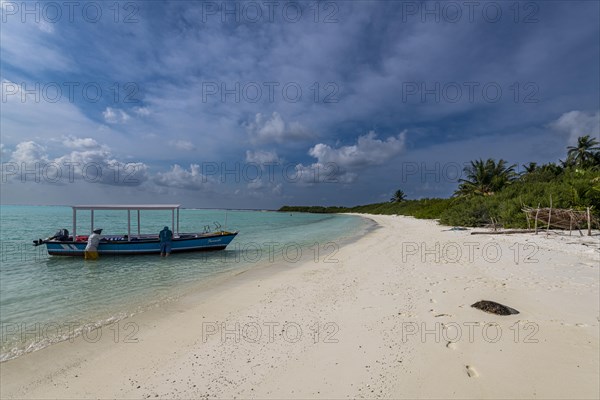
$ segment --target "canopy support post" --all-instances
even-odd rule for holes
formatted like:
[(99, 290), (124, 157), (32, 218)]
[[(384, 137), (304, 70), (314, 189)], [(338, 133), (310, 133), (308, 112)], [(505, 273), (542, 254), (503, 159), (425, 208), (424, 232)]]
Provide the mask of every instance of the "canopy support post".
[(178, 237), (179, 234), (179, 208), (177, 208), (177, 218), (176, 233)]
[(127, 211), (128, 221), (128, 241), (132, 240), (131, 239), (131, 215), (130, 217), (131, 212), (129, 211), (132, 211), (128, 209)]
[(172, 220), (171, 229), (174, 230), (175, 230), (175, 209), (172, 209)]
[(72, 219), (73, 221), (73, 230), (72, 228), (73, 240), (75, 243), (76, 239), (76, 209), (74, 208), (72, 209), (73, 215)]
[(140, 211), (138, 208), (137, 213), (137, 226), (138, 236), (140, 236)]
[(95, 231), (94, 230), (94, 211), (92, 208), (91, 213), (91, 232)]

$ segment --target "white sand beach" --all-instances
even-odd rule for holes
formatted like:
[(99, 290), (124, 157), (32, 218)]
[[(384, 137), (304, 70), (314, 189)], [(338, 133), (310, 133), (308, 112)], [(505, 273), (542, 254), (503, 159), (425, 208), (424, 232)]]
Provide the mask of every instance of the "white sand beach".
[[(102, 328), (98, 341), (78, 337), (0, 364), (1, 398), (258, 398), (598, 398), (600, 369), (599, 326), (600, 237), (520, 234), (516, 235), (471, 235), (469, 231), (453, 231), (432, 221), (393, 216), (369, 216), (380, 226), (329, 256), (293, 264), (283, 262), (241, 273), (160, 308), (123, 320), (116, 326)], [(470, 306), (480, 300), (492, 300), (519, 310), (519, 314), (503, 316), (487, 313)]]

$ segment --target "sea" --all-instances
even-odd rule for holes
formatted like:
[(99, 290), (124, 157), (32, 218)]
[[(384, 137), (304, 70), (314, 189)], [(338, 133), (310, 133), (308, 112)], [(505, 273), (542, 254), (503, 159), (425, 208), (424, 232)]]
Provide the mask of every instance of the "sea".
[[(45, 246), (33, 247), (33, 240), (52, 236), (58, 229), (65, 228), (72, 234), (72, 209), (65, 206), (32, 206), (0, 205), (0, 363), (74, 337), (175, 300), (216, 279), (226, 279), (240, 271), (275, 263), (283, 268), (291, 267), (308, 258), (325, 264), (336, 261), (335, 254), (340, 246), (373, 228), (373, 223), (366, 219), (348, 215), (293, 213), (267, 211), (180, 209), (180, 232), (199, 232), (223, 229), (240, 233), (224, 251), (173, 254), (164, 258), (157, 255), (125, 256), (102, 256), (97, 260), (85, 260), (81, 257), (48, 256)], [(103, 229), (103, 235), (127, 234), (127, 211), (94, 211), (94, 227)], [(158, 233), (164, 226), (171, 225), (172, 211), (141, 211), (140, 233)], [(90, 211), (77, 212), (77, 235), (90, 234)], [(137, 233), (137, 215), (132, 212), (131, 233)]]

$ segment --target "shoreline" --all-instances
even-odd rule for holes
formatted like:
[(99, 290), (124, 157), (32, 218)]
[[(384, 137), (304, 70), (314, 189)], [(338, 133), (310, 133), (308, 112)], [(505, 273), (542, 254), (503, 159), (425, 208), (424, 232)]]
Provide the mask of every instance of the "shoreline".
[[(313, 246), (301, 245), (302, 254), (298, 261), (285, 263), (281, 251), (271, 253), (272, 249), (262, 252), (257, 261), (247, 261), (244, 253), (243, 256), (221, 252), (201, 253), (201, 257), (219, 256), (223, 258), (223, 262), (239, 265), (234, 267), (229, 267), (224, 271), (216, 271), (211, 275), (205, 276), (201, 279), (179, 285), (162, 294), (160, 298), (153, 298), (147, 302), (138, 297), (124, 309), (110, 315), (104, 315), (99, 319), (94, 319), (79, 323), (70, 322), (54, 324), (43, 324), (37, 323), (34, 335), (44, 339), (34, 343), (23, 344), (19, 343), (10, 352), (2, 354), (4, 358), (0, 360), (1, 364), (44, 349), (66, 341), (71, 343), (85, 332), (93, 338), (95, 330), (110, 330), (115, 324), (126, 323), (128, 319), (154, 310), (193, 295), (194, 292), (203, 291), (210, 287), (222, 285), (230, 279), (254, 269), (261, 269), (284, 264), (291, 266), (300, 265), (318, 254), (309, 254), (315, 251)], [(352, 243), (376, 227), (376, 222), (356, 215), (360, 220), (360, 226), (351, 235), (343, 234), (334, 241), (341, 246)], [(61, 337), (47, 337), (45, 326), (49, 325), (48, 334), (57, 329), (68, 334)], [(11, 330), (15, 324), (9, 326), (3, 326), (3, 336)], [(328, 257), (327, 252), (320, 247), (318, 255), (322, 257)], [(24, 335), (32, 337), (31, 329), (26, 329)], [(68, 259), (63, 261), (72, 262), (76, 259)]]
[[(78, 337), (0, 364), (1, 398), (121, 398), (168, 397), (320, 398), (509, 397), (596, 397), (598, 392), (598, 349), (598, 255), (557, 246), (558, 250), (538, 245), (534, 263), (514, 262), (514, 245), (541, 242), (535, 238), (496, 237), (475, 238), (467, 232), (451, 232), (434, 222), (407, 217), (359, 215), (377, 222), (378, 227), (341, 246), (334, 264), (304, 260), (291, 267), (281, 264), (254, 267), (157, 308), (120, 321), (116, 328), (105, 327), (96, 342)], [(469, 307), (481, 299), (497, 301), (520, 310), (518, 315), (496, 316)], [(441, 248), (475, 249), (473, 258), (436, 260), (431, 252), (437, 242)], [(486, 247), (501, 249), (504, 256), (494, 261), (478, 250)], [(465, 245), (477, 241), (479, 246)]]

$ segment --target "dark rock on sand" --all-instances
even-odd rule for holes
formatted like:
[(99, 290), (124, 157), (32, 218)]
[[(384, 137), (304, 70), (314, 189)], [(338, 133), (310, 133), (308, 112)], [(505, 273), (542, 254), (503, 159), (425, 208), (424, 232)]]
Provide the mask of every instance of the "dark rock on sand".
[(471, 305), (471, 307), (490, 313), (498, 315), (506, 315), (519, 314), (519, 311), (510, 307), (492, 301), (482, 300)]

